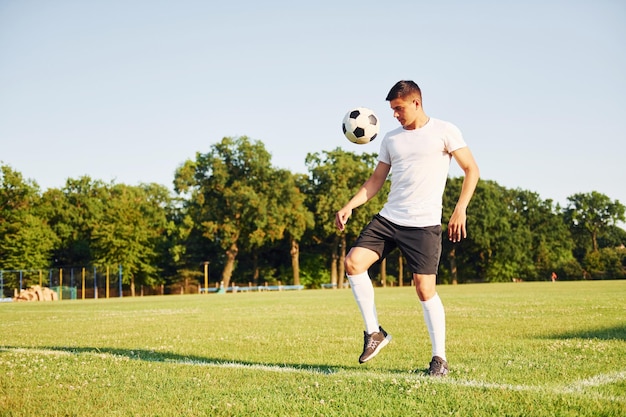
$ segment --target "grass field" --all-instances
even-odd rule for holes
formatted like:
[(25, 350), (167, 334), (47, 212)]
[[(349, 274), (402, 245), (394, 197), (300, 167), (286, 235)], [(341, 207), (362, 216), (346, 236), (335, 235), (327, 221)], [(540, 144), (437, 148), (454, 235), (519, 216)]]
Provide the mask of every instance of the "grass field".
[(430, 358), (430, 344), (419, 304), (412, 288), (377, 288), (376, 293), (380, 322), (394, 339), (373, 361), (359, 366), (357, 359), (362, 349), (362, 321), (350, 290), (324, 290), (64, 301), (48, 303), (0, 303), (0, 416), (439, 416), (626, 416), (626, 281), (520, 283), (443, 286), (438, 289), (447, 311), (449, 377), (432, 379), (424, 375)]

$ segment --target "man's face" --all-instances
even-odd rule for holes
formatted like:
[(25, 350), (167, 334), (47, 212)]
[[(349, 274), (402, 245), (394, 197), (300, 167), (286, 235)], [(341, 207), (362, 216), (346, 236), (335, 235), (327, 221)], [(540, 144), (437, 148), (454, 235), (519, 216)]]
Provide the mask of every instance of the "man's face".
[(393, 115), (405, 129), (415, 129), (418, 112), (417, 111), (419, 107), (419, 101), (412, 97), (405, 97), (403, 98), (398, 98), (390, 101), (390, 106), (393, 112)]

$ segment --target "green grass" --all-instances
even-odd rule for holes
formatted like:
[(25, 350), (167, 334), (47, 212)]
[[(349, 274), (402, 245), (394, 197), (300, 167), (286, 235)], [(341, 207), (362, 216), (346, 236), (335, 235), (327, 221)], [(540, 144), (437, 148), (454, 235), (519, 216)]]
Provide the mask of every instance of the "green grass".
[(363, 366), (356, 362), (362, 347), (362, 320), (350, 290), (325, 290), (65, 301), (49, 303), (0, 303), (0, 416), (437, 416), (626, 416), (626, 281), (447, 285), (438, 288), (447, 311), (449, 376), (438, 380), (423, 375), (430, 359), (430, 344), (418, 300), (412, 288), (377, 288), (376, 293), (380, 322), (395, 338), (377, 357)]

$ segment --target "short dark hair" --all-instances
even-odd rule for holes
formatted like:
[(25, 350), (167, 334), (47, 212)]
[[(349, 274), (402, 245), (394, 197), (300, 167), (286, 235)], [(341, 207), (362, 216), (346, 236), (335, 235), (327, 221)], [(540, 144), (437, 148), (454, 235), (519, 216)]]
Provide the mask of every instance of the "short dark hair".
[(422, 98), (420, 88), (414, 81), (408, 80), (401, 80), (394, 85), (389, 92), (386, 98), (387, 101), (391, 101), (400, 98), (404, 98), (413, 95), (417, 95), (421, 103)]

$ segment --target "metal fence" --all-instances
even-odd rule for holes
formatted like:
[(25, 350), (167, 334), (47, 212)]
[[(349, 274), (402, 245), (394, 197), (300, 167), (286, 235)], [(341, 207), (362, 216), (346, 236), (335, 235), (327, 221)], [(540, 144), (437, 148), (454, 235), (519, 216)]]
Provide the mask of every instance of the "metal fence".
[(0, 270), (0, 300), (6, 300), (12, 297), (16, 297), (21, 291), (34, 286), (48, 287), (57, 293), (60, 299), (78, 299), (119, 297), (123, 296), (122, 279), (122, 266), (110, 267), (91, 267), (73, 267), (55, 268), (44, 270)]

